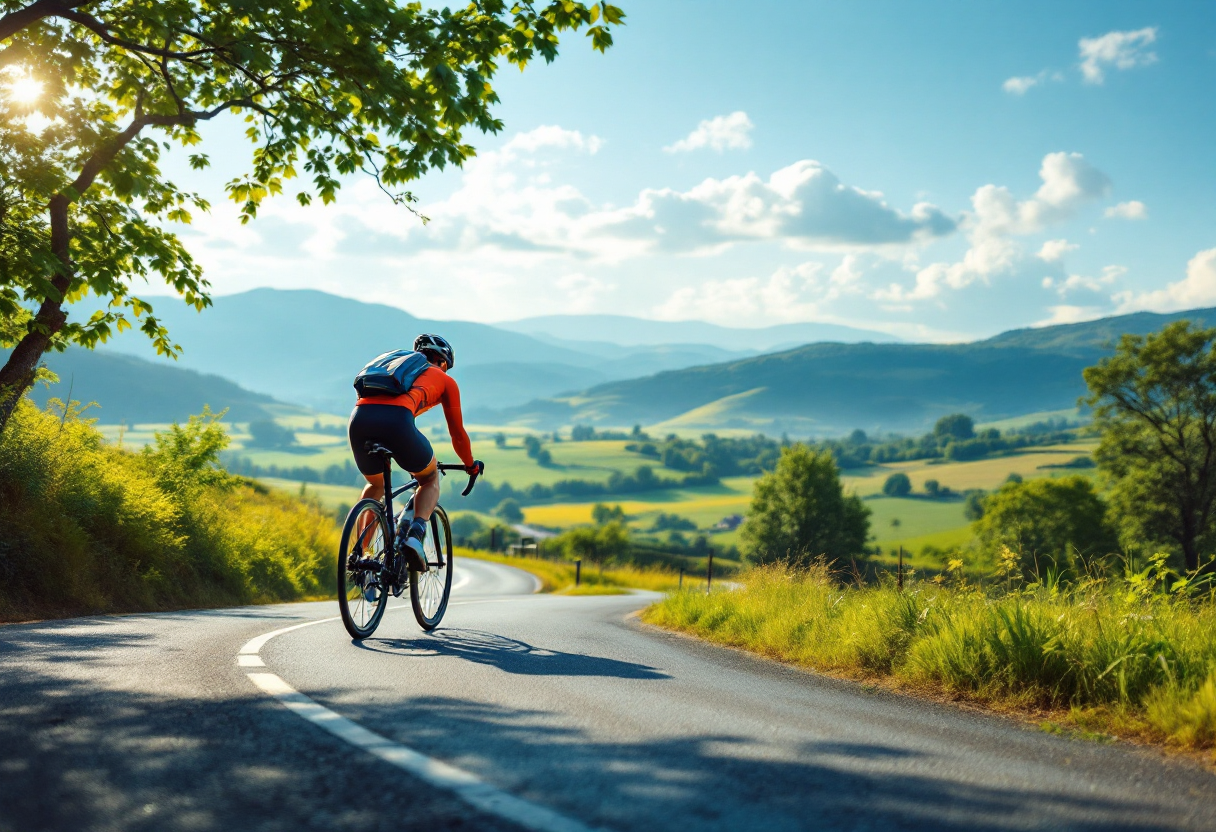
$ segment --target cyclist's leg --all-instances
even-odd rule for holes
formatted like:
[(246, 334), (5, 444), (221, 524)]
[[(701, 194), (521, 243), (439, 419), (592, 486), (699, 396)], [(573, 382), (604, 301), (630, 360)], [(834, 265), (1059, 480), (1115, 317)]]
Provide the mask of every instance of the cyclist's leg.
[(429, 520), (440, 499), (440, 478), (437, 466), (437, 460), (433, 455), (428, 465), (421, 471), (413, 474), (419, 484), (415, 492), (414, 503), (414, 514), (417, 519), (425, 522)]
[[(352, 412), (348, 425), (348, 437), (357, 468), (367, 482), (360, 497), (382, 500), (384, 495), (384, 462), (381, 458), (371, 456), (364, 447), (367, 441), (378, 441), (378, 436), (382, 431), (383, 415), (366, 407), (356, 407)], [(357, 528), (360, 535), (373, 523), (374, 517), (369, 513), (365, 513), (357, 522)]]

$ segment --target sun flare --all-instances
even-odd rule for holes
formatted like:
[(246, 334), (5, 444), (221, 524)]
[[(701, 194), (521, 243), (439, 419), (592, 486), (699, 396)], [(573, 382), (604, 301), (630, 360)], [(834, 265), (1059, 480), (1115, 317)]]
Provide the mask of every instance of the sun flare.
[(9, 83), (7, 93), (11, 100), (22, 103), (31, 103), (37, 100), (41, 95), (43, 88), (43, 83), (29, 76), (22, 76)]

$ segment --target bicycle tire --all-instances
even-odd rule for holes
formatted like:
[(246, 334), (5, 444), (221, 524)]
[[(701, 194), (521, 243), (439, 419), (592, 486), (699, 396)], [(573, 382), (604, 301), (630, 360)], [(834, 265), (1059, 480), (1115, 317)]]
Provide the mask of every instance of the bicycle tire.
[[(446, 512), (438, 505), (431, 517), (429, 534), (426, 539), (424, 554), (431, 568), (425, 573), (410, 570), (410, 592), (411, 604), (418, 624), (425, 631), (432, 631), (440, 624), (448, 604), (452, 584), (453, 562), (450, 525)], [(443, 569), (437, 568), (440, 560), (443, 564)]]
[[(337, 564), (337, 585), (340, 613), (345, 628), (353, 639), (362, 640), (372, 635), (382, 619), (389, 594), (380, 583), (380, 572), (366, 568), (354, 568), (353, 560), (378, 562), (383, 567), (391, 540), (382, 504), (376, 500), (364, 499), (357, 503), (348, 515), (343, 530)], [(362, 535), (356, 533), (357, 520), (366, 512), (372, 512), (372, 523), (378, 530), (366, 526)], [(361, 536), (363, 545), (356, 551), (356, 544)]]

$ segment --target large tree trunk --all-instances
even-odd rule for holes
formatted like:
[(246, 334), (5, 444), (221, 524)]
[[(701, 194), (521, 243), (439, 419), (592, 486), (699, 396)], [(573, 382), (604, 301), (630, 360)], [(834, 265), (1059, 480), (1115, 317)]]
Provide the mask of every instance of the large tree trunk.
[(19, 342), (0, 372), (0, 434), (4, 431), (19, 400), (33, 385), (39, 361), (49, 346), (52, 336), (62, 328), (67, 317), (62, 308), (62, 300), (70, 285), (71, 266), (68, 221), (69, 200), (60, 193), (49, 201), (52, 251), (63, 264), (63, 271), (50, 281), (61, 297), (57, 300), (48, 298), (41, 305), (27, 333)]

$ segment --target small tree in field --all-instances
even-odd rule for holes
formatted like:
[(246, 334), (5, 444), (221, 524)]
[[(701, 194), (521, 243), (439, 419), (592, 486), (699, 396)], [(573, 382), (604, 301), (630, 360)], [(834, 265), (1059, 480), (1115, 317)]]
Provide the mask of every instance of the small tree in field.
[[(586, 27), (594, 48), (604, 50), (623, 14), (613, 6), (562, 0), (470, 0), (453, 10), (391, 0), (93, 0), (0, 0), (0, 346), (14, 347), (0, 371), (0, 431), (34, 378), (42, 354), (74, 344), (90, 347), (136, 322), (162, 354), (178, 352), (147, 302), (131, 294), (135, 281), (156, 277), (201, 311), (210, 302), (201, 270), (169, 225), (191, 222), (191, 211), (208, 209), (205, 201), (168, 181), (160, 167), (162, 154), (172, 143), (189, 148), (201, 142), (200, 124), (229, 113), (243, 119), (253, 149), (250, 170), (225, 185), (245, 221), (254, 218), (263, 199), (305, 178), (294, 194), (299, 203), (332, 202), (344, 176), (364, 171), (397, 203), (409, 204), (415, 197), (399, 189), (434, 167), (460, 164), (475, 153), (463, 136), (466, 129), (495, 132), (503, 126), (491, 112), (499, 98), (489, 82), (503, 62), (523, 67), (534, 58), (554, 59), (560, 32)], [(93, 293), (104, 307), (88, 320), (69, 320), (66, 305)], [(208, 166), (207, 155), (195, 151), (188, 160), (195, 169)]]
[(1101, 431), (1101, 441), (1094, 458), (1111, 485), (1109, 498), (1126, 545), (1139, 547), (1170, 542), (1182, 553), (1187, 570), (1198, 569), (1201, 553), (1211, 553), (1216, 544), (1216, 519), (1212, 510), (1216, 495), (1216, 329), (1200, 329), (1181, 320), (1147, 336), (1123, 335), (1115, 354), (1083, 372), (1091, 394), (1084, 401), (1094, 408), (1095, 422)]
[(870, 511), (857, 496), (844, 494), (836, 464), (830, 452), (816, 452), (799, 443), (783, 449), (775, 470), (757, 480), (749, 513), (740, 533), (744, 552), (753, 563), (783, 561), (798, 565), (823, 555), (831, 560), (862, 555), (869, 530)]
[(934, 429), (934, 435), (943, 442), (953, 439), (963, 440), (975, 438), (974, 421), (964, 414), (952, 414), (940, 418), (936, 423)]
[(912, 485), (910, 479), (905, 473), (898, 472), (888, 476), (883, 485), (883, 493), (888, 496), (897, 497), (906, 497), (912, 492)]

